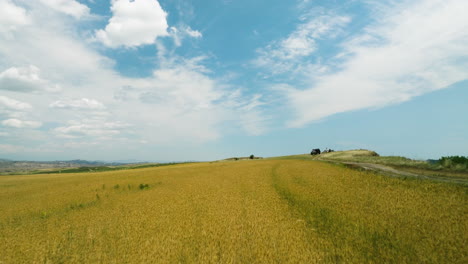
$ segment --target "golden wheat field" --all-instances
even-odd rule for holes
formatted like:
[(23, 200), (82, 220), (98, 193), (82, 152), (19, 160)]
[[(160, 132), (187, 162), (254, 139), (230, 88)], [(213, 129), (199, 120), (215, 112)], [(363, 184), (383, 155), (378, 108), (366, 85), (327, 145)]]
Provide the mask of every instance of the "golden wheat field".
[(94, 173), (5, 176), (0, 176), (0, 263), (274, 263), (468, 263), (468, 222), (467, 187), (421, 180), (394, 178), (350, 169), (317, 161), (272, 159), (249, 161), (198, 163), (152, 168)]

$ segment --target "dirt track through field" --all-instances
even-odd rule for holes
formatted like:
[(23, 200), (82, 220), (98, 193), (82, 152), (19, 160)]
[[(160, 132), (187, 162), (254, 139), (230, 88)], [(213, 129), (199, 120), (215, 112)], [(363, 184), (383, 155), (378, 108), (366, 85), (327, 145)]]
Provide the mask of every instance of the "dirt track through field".
[(370, 163), (348, 162), (340, 162), (328, 160), (323, 161), (329, 161), (335, 163), (339, 163), (347, 165), (348, 167), (355, 168), (357, 167), (362, 169), (375, 171), (391, 176), (415, 177), (425, 179), (435, 180), (438, 181), (455, 183), (464, 184), (468, 185), (468, 180), (461, 178), (450, 178), (439, 176), (435, 176), (423, 175), (410, 172), (396, 169), (392, 167), (380, 164)]

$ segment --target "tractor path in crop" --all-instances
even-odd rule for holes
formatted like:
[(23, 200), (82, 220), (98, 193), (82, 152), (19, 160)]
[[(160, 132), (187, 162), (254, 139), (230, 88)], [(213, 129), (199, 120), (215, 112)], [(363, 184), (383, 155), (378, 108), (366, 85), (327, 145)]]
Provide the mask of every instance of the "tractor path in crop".
[(372, 163), (351, 162), (331, 160), (323, 159), (319, 159), (319, 160), (346, 165), (347, 167), (368, 170), (375, 171), (387, 175), (397, 177), (413, 177), (432, 180), (446, 182), (461, 184), (468, 185), (468, 180), (463, 178), (448, 177), (432, 175), (426, 175), (418, 174), (398, 169), (388, 166), (380, 164)]

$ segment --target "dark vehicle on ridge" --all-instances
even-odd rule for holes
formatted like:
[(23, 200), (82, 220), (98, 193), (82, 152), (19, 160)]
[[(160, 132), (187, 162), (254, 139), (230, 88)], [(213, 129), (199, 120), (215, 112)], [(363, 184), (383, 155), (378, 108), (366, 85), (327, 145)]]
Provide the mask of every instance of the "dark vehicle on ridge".
[(316, 148), (318, 149), (312, 149), (311, 153), (309, 154), (313, 155), (317, 155), (321, 154), (321, 153), (320, 149)]

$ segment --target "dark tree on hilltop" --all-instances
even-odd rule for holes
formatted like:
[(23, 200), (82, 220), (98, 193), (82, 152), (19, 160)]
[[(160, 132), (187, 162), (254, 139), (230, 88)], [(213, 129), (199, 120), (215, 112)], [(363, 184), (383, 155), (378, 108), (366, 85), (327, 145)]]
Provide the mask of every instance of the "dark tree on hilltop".
[(254, 155), (252, 155), (254, 154), (250, 155), (249, 159), (250, 157), (250, 159), (254, 159)]

